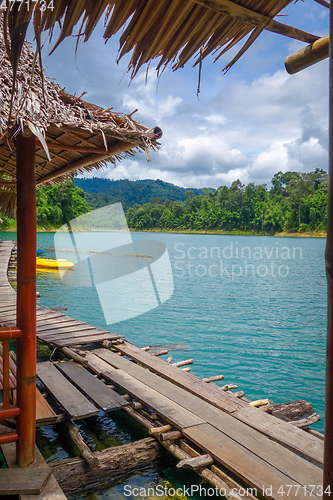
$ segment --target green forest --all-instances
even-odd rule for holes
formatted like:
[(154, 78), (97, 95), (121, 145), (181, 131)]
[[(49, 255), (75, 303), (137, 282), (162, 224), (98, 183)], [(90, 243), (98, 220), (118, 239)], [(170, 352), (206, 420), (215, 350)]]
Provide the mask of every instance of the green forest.
[[(86, 194), (87, 203), (94, 209), (113, 203), (121, 202), (125, 211), (136, 203), (142, 205), (150, 202), (153, 198), (159, 197), (163, 203), (167, 199), (174, 201), (186, 201), (185, 195), (186, 189), (164, 181), (159, 179), (155, 180), (147, 179), (145, 180), (131, 181), (127, 179), (115, 180), (94, 177), (90, 179), (84, 178), (74, 178), (75, 186), (83, 189)], [(204, 194), (204, 190), (200, 189), (192, 189), (195, 195)]]
[(314, 172), (306, 173), (289, 172), (275, 174), (271, 182), (271, 188), (267, 189), (267, 184), (256, 185), (252, 182), (245, 186), (238, 180), (234, 181), (230, 187), (222, 186), (214, 191), (208, 189), (204, 195), (194, 196), (192, 189), (185, 192), (186, 202), (174, 202), (167, 199), (162, 205), (161, 200), (154, 199), (142, 205), (136, 204), (127, 211), (127, 221), (130, 229), (141, 230), (154, 229), (158, 228), (162, 230), (193, 230), (197, 231), (220, 230), (229, 232), (238, 231), (261, 234), (274, 234), (280, 232), (325, 232), (327, 223), (327, 201), (328, 177), (326, 172), (317, 168)]
[[(328, 174), (323, 170), (318, 168), (309, 173), (279, 172), (273, 176), (269, 190), (266, 184), (253, 184), (243, 185), (240, 180), (234, 181), (230, 187), (222, 186), (215, 190), (206, 188), (200, 189), (186, 189), (161, 181), (113, 181), (109, 182), (104, 179), (82, 179), (68, 180), (64, 183), (37, 189), (37, 226), (41, 229), (54, 229), (85, 213), (110, 203), (121, 201), (126, 214), (128, 226), (133, 230), (245, 232), (250, 234), (303, 233), (325, 233), (327, 224)], [(16, 221), (1, 214), (0, 230), (15, 229)], [(77, 184), (95, 190), (93, 201)], [(104, 186), (110, 188), (111, 183), (113, 190), (104, 192), (100, 191)], [(124, 196), (125, 185), (128, 188)], [(133, 206), (127, 207), (131, 201)]]
[[(85, 199), (85, 194), (83, 190), (74, 186), (74, 180), (70, 179), (63, 183), (58, 183), (53, 186), (46, 186), (37, 190), (36, 197), (37, 227), (40, 229), (52, 229), (60, 227), (74, 218), (79, 216), (92, 210), (87, 203)], [(3, 222), (0, 225), (0, 230), (15, 229), (16, 225), (16, 220), (8, 217), (2, 213), (1, 218)]]

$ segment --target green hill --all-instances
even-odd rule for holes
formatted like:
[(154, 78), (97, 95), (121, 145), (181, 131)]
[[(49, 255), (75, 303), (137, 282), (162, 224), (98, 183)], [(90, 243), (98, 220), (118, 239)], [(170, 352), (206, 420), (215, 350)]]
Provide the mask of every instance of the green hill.
[(125, 211), (136, 204), (142, 205), (149, 202), (155, 198), (160, 198), (162, 204), (168, 199), (174, 201), (186, 201), (185, 192), (189, 190), (193, 191), (194, 195), (204, 194), (203, 189), (187, 188), (180, 187), (160, 180), (145, 180), (131, 181), (126, 179), (122, 180), (113, 180), (95, 177), (90, 179), (84, 178), (75, 178), (75, 187), (81, 188), (86, 194), (85, 198), (88, 204), (94, 209), (113, 203), (122, 202)]

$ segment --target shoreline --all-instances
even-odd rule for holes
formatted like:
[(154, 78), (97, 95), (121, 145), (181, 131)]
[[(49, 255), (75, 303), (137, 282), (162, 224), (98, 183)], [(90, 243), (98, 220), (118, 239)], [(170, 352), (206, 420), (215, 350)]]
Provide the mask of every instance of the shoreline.
[(136, 230), (130, 229), (130, 232), (153, 232), (158, 233), (181, 234), (186, 234), (219, 235), (227, 235), (250, 236), (259, 236), (282, 237), (299, 237), (322, 238), (327, 238), (327, 233), (323, 232), (314, 232), (316, 231), (300, 233), (289, 232), (285, 232), (266, 234), (257, 233), (249, 231), (243, 231), (237, 230), (233, 231), (215, 230), (190, 230), (192, 229), (184, 230), (169, 230), (157, 228), (155, 229), (146, 229)]
[[(294, 237), (299, 238), (303, 237), (316, 238), (327, 238), (327, 233), (323, 232), (315, 232), (315, 231), (300, 233), (289, 232), (285, 232), (266, 234), (257, 233), (249, 231), (233, 230), (235, 231), (213, 230), (194, 230), (190, 229), (178, 230), (171, 230), (156, 228), (152, 229), (143, 229), (139, 230), (129, 229), (130, 232), (146, 232), (176, 234), (189, 234), (212, 235), (257, 236), (284, 237)], [(49, 228), (47, 229), (39, 227), (37, 229), (37, 233), (56, 232), (58, 228)], [(0, 229), (0, 232), (11, 232), (16, 233), (16, 228)]]

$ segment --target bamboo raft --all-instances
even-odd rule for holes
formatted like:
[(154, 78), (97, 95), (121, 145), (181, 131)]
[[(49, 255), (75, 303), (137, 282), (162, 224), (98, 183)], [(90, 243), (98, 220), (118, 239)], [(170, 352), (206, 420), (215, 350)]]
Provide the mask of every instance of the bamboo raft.
[[(65, 492), (69, 493), (93, 484), (102, 484), (156, 458), (162, 447), (178, 460), (177, 467), (193, 470), (215, 487), (225, 492), (225, 496), (233, 500), (253, 500), (256, 492), (268, 498), (280, 499), (289, 491), (288, 497), (300, 499), (310, 496), (321, 497), (323, 454), (323, 436), (307, 427), (319, 419), (306, 402), (302, 411), (294, 407), (296, 419), (289, 422), (275, 417), (283, 415), (283, 405), (272, 406), (268, 400), (249, 402), (242, 391), (230, 392), (238, 387), (230, 383), (220, 387), (213, 382), (224, 379), (221, 374), (204, 380), (188, 372), (191, 360), (172, 363), (171, 355), (166, 361), (160, 357), (169, 353), (165, 350), (150, 355), (149, 348), (140, 348), (118, 336), (110, 336), (106, 339), (97, 335), (66, 336), (66, 326), (62, 326), (62, 332), (47, 336), (39, 329), (46, 326), (38, 316), (38, 338), (56, 351), (53, 357), (56, 361), (44, 361), (37, 364), (37, 373), (46, 390), (63, 409), (62, 415), (53, 414), (54, 421), (68, 420), (69, 433), (81, 451), (82, 458), (74, 463), (72, 458), (50, 466), (56, 479)], [(99, 411), (108, 412), (121, 409), (147, 429), (152, 438), (99, 452), (92, 452), (83, 441), (78, 429), (70, 420), (88, 419)], [(7, 326), (14, 321), (13, 314), (5, 315), (4, 306), (0, 309), (0, 322)], [(62, 323), (64, 315), (60, 315), (48, 320)], [(298, 419), (305, 413), (313, 413), (309, 417)], [(66, 316), (66, 322), (71, 329), (71, 323)], [(59, 342), (59, 335), (64, 335), (63, 340)], [(51, 419), (45, 418), (44, 423), (49, 423)], [(248, 491), (247, 487), (256, 489)]]

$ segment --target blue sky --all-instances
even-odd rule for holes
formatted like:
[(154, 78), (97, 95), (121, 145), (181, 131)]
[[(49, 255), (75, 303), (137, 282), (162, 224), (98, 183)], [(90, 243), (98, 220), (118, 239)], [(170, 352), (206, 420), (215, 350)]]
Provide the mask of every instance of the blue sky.
[[(233, 68), (224, 76), (222, 70), (240, 48), (235, 48), (214, 63), (214, 55), (204, 59), (199, 100), (196, 95), (198, 67), (192, 68), (191, 63), (175, 72), (168, 68), (158, 81), (152, 63), (147, 84), (145, 84), (145, 67), (132, 82), (126, 71), (129, 58), (124, 58), (117, 66), (118, 39), (116, 34), (106, 45), (102, 37), (104, 24), (100, 23), (88, 43), (80, 43), (76, 61), (75, 56), (76, 38), (67, 39), (48, 57), (48, 46), (44, 47), (43, 58), (47, 75), (53, 77), (69, 92), (78, 95), (86, 90), (86, 100), (105, 107), (113, 107), (114, 111), (128, 113), (138, 108), (135, 118), (149, 127), (159, 125), (164, 133), (159, 151), (152, 154), (152, 161), (148, 163), (144, 154), (98, 171), (90, 176), (95, 175), (112, 179), (160, 179), (186, 187), (217, 187), (239, 178), (242, 182), (268, 183), (278, 170), (312, 171), (317, 167), (327, 170), (328, 158), (328, 59), (291, 77), (284, 69), (284, 57), (306, 45), (274, 33), (264, 32)], [(329, 13), (327, 9), (310, 0), (296, 2), (283, 11), (288, 17), (276, 17), (280, 21), (320, 36), (328, 34)]]

